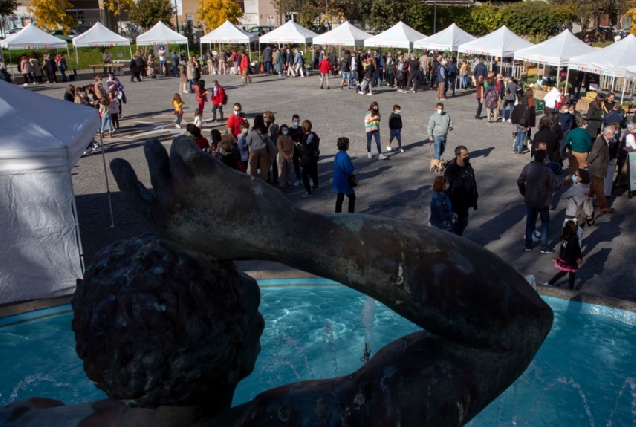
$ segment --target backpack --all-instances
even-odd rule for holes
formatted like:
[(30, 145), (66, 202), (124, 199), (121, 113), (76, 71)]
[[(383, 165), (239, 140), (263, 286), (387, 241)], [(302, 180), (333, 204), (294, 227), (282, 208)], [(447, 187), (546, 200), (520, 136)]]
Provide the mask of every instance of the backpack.
[(499, 97), (498, 93), (496, 89), (492, 89), (494, 90), (490, 90), (486, 91), (485, 104), (486, 108), (489, 109), (496, 109), (497, 107)]
[(222, 101), (222, 105), (226, 105), (228, 101), (228, 97), (225, 91), (223, 91)]
[(312, 131), (313, 137), (312, 143), (314, 144), (314, 152), (313, 154), (315, 157), (319, 157), (320, 153), (320, 139), (316, 133)]
[(588, 225), (594, 225), (597, 213), (594, 207), (591, 199), (588, 196), (579, 206), (578, 204), (575, 214), (575, 218), (580, 227), (583, 224), (588, 223)]

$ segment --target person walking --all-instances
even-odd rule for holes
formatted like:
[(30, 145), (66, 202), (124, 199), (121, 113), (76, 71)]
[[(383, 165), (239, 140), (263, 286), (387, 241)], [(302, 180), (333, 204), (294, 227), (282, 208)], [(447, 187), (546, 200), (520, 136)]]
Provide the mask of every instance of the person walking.
[(588, 152), (592, 149), (593, 142), (588, 131), (587, 132), (588, 122), (582, 119), (580, 119), (575, 123), (577, 127), (571, 131), (569, 133), (565, 140), (565, 145), (568, 152), (569, 166), (569, 171), (572, 176), (575, 172), (575, 171), (587, 163)]
[(364, 120), (367, 144), (367, 156), (370, 160), (373, 156), (371, 153), (371, 140), (375, 139), (378, 155), (378, 159), (383, 160), (387, 158), (381, 152), (380, 129), (379, 125), (381, 118), (379, 111), (379, 105), (376, 101), (372, 102), (368, 111), (366, 112)]
[(550, 219), (549, 214), (549, 209), (553, 193), (565, 185), (566, 181), (572, 180), (570, 175), (564, 180), (557, 179), (556, 176), (547, 165), (547, 152), (544, 150), (539, 150), (535, 152), (534, 161), (526, 165), (523, 169), (517, 181), (517, 185), (526, 205), (526, 218), (525, 251), (528, 252), (532, 251), (532, 237), (535, 230), (535, 226), (538, 215), (541, 220), (540, 252), (544, 254), (550, 254), (556, 252), (548, 246), (549, 224)]
[(588, 156), (586, 166), (591, 176), (591, 182), (590, 197), (596, 197), (599, 209), (601, 213), (614, 213), (616, 209), (608, 207), (604, 186), (607, 173), (607, 168), (609, 161), (609, 146), (610, 142), (614, 136), (614, 129), (611, 125), (604, 129), (602, 134), (597, 137)]
[(408, 62), (408, 78), (406, 87), (406, 91), (412, 85), (411, 91), (416, 94), (417, 84), (417, 79), (418, 71), (420, 67), (419, 61), (416, 59), (416, 55), (412, 54), (410, 58), (412, 58)]
[(218, 82), (218, 80), (213, 80), (212, 85), (212, 94), (211, 99), (213, 106), (213, 122), (217, 122), (217, 110), (219, 111), (220, 117), (219, 122), (224, 122), (222, 105), (227, 102), (227, 99), (225, 90)]
[(458, 70), (456, 61), (456, 57), (451, 57), (446, 67), (447, 80), (446, 85), (446, 89), (444, 93), (444, 98), (446, 98), (446, 95), (449, 88), (452, 89), (452, 96), (455, 97), (457, 81)]
[(507, 85), (505, 89), (504, 102), (502, 110), (503, 117), (503, 121), (511, 122), (511, 118), (517, 94), (520, 88), (515, 79), (511, 78)]
[(108, 98), (102, 98), (99, 104), (99, 113), (101, 117), (101, 129), (100, 131), (102, 139), (104, 137), (104, 133), (105, 125), (108, 124), (109, 133), (109, 137), (112, 138), (113, 131), (111, 118), (109, 105), (110, 105)]
[(304, 72), (304, 59), (301, 51), (297, 49), (295, 55), (295, 61), (296, 75), (302, 77), (304, 77), (305, 73)]
[(498, 119), (500, 95), (494, 78), (492, 77), (488, 77), (488, 86), (485, 91), (484, 102), (487, 112), (487, 120), (489, 124), (497, 123)]
[(449, 185), (446, 191), (452, 203), (453, 212), (458, 215), (453, 225), (453, 231), (457, 236), (462, 236), (464, 231), (468, 224), (468, 211), (470, 207), (477, 211), (478, 192), (474, 169), (469, 161), (469, 150), (464, 146), (461, 145), (456, 147), (454, 152), (455, 156), (448, 164), (444, 174)]
[(263, 51), (263, 55), (264, 69), (266, 74), (269, 75), (272, 68), (272, 50), (270, 46), (266, 45), (265, 49)]
[(207, 91), (205, 87), (205, 80), (198, 80), (196, 84), (193, 85), (195, 96), (196, 101), (198, 104), (198, 110), (203, 118), (205, 104), (208, 100)]
[(568, 286), (570, 290), (574, 290), (576, 275), (578, 268), (582, 261), (582, 256), (581, 249), (577, 233), (577, 225), (573, 220), (568, 220), (564, 226), (561, 235), (561, 244), (559, 256), (555, 259), (555, 268), (561, 271), (554, 275), (552, 279), (544, 284), (544, 286), (549, 285), (554, 286), (558, 280), (568, 274)]
[(292, 188), (291, 171), (293, 166), (294, 150), (294, 143), (291, 136), (289, 134), (289, 130), (288, 125), (284, 124), (280, 126), (280, 134), (277, 140), (277, 146), (278, 152), (277, 156), (278, 174), (278, 179), (281, 190)]
[(294, 57), (293, 52), (288, 47), (286, 50), (285, 60), (286, 64), (286, 76), (289, 77), (295, 77), (294, 62)]
[(449, 115), (444, 110), (444, 103), (438, 102), (436, 106), (436, 111), (429, 119), (427, 130), (430, 144), (434, 145), (434, 159), (440, 160), (443, 153), (444, 153), (447, 140), (448, 132), (453, 130), (453, 122)]
[(332, 185), (332, 192), (336, 193), (336, 198), (335, 213), (341, 213), (344, 197), (347, 196), (348, 200), (348, 213), (355, 213), (355, 204), (356, 198), (355, 191), (351, 185), (353, 178), (355, 169), (347, 152), (349, 148), (349, 139), (345, 137), (340, 137), (337, 141), (337, 145), (338, 151), (334, 158), (334, 167)]
[(283, 53), (279, 50), (281, 49), (276, 49), (275, 54), (275, 65), (276, 71), (279, 76), (283, 76)]
[(141, 80), (137, 70), (137, 63), (136, 58), (137, 60), (137, 55), (135, 54), (131, 60), (129, 64), (130, 74), (130, 82), (133, 83), (135, 78), (140, 82)]
[(511, 119), (512, 124), (516, 126), (516, 134), (513, 149), (513, 154), (523, 154), (525, 150), (525, 141), (527, 133), (530, 128), (530, 124), (529, 115), (530, 115), (529, 108), (527, 104), (527, 98), (524, 96), (519, 99), (519, 103), (514, 107)]
[(324, 52), (321, 53), (323, 59), (319, 61), (320, 81), (320, 89), (323, 89), (324, 82), (326, 81), (327, 89), (330, 89), (329, 80), (329, 73), (332, 68), (331, 64), (327, 58), (324, 54)]
[(340, 70), (342, 74), (341, 89), (342, 90), (344, 89), (345, 81), (347, 84), (348, 90), (351, 90), (351, 81), (352, 67), (351, 69), (352, 62), (350, 53), (347, 49), (343, 58), (340, 64)]
[[(305, 198), (312, 196), (312, 190), (318, 190), (318, 172), (317, 167), (319, 155), (319, 139), (316, 134), (312, 130), (312, 123), (308, 120), (304, 120), (302, 123), (303, 136), (301, 142), (297, 147), (300, 151), (302, 171), (302, 180), (306, 191), (305, 192), (302, 197)], [(310, 181), (314, 183), (310, 187)]]
[[(372, 88), (372, 81), (374, 70), (373, 62), (370, 57), (363, 60), (364, 72), (364, 77), (361, 86), (360, 90), (358, 93), (362, 95), (368, 94), (369, 95), (373, 95)], [(367, 88), (369, 92), (367, 94)]]
[(479, 76), (475, 81), (476, 88), (477, 110), (476, 112), (475, 119), (481, 120), (482, 119), (481, 115), (483, 106), (483, 101), (485, 93), (484, 82), (485, 81), (483, 77)]
[(446, 62), (447, 61), (443, 60), (442, 61), (437, 68), (436, 73), (435, 81), (437, 85), (437, 100), (445, 100), (446, 98), (445, 96), (447, 79)]
[(267, 149), (269, 137), (267, 133), (268, 131), (267, 127), (264, 122), (262, 114), (254, 117), (254, 124), (247, 136), (247, 142), (250, 153), (249, 158), (250, 172), (252, 177), (257, 177), (258, 169), (260, 168), (261, 174), (261, 178), (264, 182), (268, 182), (268, 171), (269, 162)]
[(450, 184), (445, 176), (436, 176), (433, 185), (433, 194), (430, 203), (430, 213), (429, 222), (431, 226), (447, 231), (452, 232), (453, 230), (453, 220), (458, 216), (453, 212), (451, 200), (445, 192), (449, 189)]
[(63, 53), (58, 53), (56, 60), (58, 68), (62, 77), (62, 82), (67, 82), (68, 78), (66, 74), (67, 67), (67, 63)]
[(387, 147), (387, 151), (392, 151), (391, 144), (394, 138), (397, 140), (398, 145), (397, 152), (403, 153), (404, 151), (402, 147), (402, 139), (401, 134), (403, 126), (401, 115), (401, 108), (398, 104), (393, 106), (393, 111), (390, 116), (389, 120), (389, 124), (390, 134), (389, 141)]
[(177, 93), (173, 95), (172, 104), (173, 108), (174, 106), (175, 123), (175, 127), (179, 129), (181, 128), (181, 124), (183, 115), (183, 104), (184, 104), (180, 94)]

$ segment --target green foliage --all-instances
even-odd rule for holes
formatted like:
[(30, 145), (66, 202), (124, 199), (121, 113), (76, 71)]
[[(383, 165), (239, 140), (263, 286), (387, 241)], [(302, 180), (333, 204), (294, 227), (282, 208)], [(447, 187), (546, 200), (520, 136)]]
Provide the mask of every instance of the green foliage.
[(160, 21), (172, 28), (171, 18), (173, 14), (173, 6), (170, 0), (140, 0), (132, 5), (129, 15), (130, 21), (136, 24), (145, 30), (150, 28)]
[(0, 0), (0, 16), (4, 17), (12, 15), (17, 8), (19, 3), (15, 0)]
[(634, 0), (549, 0), (550, 5), (555, 6), (569, 6), (575, 10), (576, 17), (573, 21), (583, 24), (587, 24), (590, 20), (599, 18), (601, 10), (613, 18), (624, 15), (634, 4)]

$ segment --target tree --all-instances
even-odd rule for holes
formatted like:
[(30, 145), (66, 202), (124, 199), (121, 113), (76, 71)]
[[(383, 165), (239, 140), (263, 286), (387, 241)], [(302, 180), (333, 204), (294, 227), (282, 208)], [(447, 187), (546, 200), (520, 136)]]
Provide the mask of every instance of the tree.
[(116, 16), (117, 16), (123, 13), (130, 12), (134, 4), (134, 0), (104, 0), (104, 8), (112, 12)]
[(234, 24), (238, 24), (240, 19), (243, 15), (240, 5), (235, 0), (200, 0), (199, 7), (196, 12), (197, 19), (203, 22), (204, 27), (210, 29), (214, 29), (222, 25), (225, 21), (229, 21)]
[(75, 23), (72, 17), (66, 13), (66, 9), (72, 9), (73, 5), (66, 0), (32, 0), (29, 9), (29, 11), (35, 20), (38, 27), (49, 30), (56, 30), (61, 27), (64, 32), (68, 33), (71, 28), (75, 27)]
[(130, 10), (129, 17), (132, 22), (145, 30), (150, 28), (160, 21), (172, 28), (171, 18), (174, 12), (172, 4), (170, 0), (139, 0), (137, 3), (133, 4)]
[(5, 26), (5, 17), (13, 15), (18, 6), (17, 0), (0, 0), (0, 30), (4, 30)]

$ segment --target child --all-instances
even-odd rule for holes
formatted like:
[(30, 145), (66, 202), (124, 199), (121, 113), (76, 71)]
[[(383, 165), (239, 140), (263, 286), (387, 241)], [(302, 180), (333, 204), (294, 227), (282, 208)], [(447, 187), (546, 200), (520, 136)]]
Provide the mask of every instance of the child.
[(199, 109), (195, 109), (194, 114), (194, 119), (193, 124), (200, 128), (202, 127), (203, 121), (201, 117), (201, 113)]
[(183, 101), (179, 93), (175, 94), (173, 95), (172, 105), (175, 107), (174, 114), (176, 116), (175, 120), (175, 124), (176, 128), (180, 129), (181, 127), (182, 118), (183, 114)]
[(578, 227), (575, 221), (568, 220), (563, 229), (561, 237), (561, 247), (559, 257), (555, 258), (555, 267), (560, 270), (549, 282), (544, 283), (544, 285), (554, 285), (556, 282), (567, 274), (569, 274), (569, 289), (574, 289), (575, 277), (579, 265), (582, 261), (581, 249), (579, 244), (578, 233)]
[(238, 136), (237, 143), (241, 158), (240, 159), (244, 170), (247, 170), (248, 163), (249, 157), (249, 147), (247, 141), (247, 135), (249, 131), (249, 123), (241, 124), (239, 128), (240, 132)]
[(109, 110), (111, 117), (112, 125), (114, 129), (113, 131), (116, 132), (119, 128), (119, 120), (118, 122), (119, 114), (119, 110), (120, 102), (115, 96), (113, 92), (109, 92), (108, 96), (109, 106)]
[(292, 188), (291, 175), (291, 170), (293, 166), (294, 148), (294, 143), (291, 136), (289, 134), (289, 127), (284, 123), (280, 128), (280, 134), (277, 139), (277, 147), (278, 151), (277, 158), (278, 173), (280, 189)]
[(398, 152), (403, 153), (404, 151), (401, 146), (401, 139), (402, 121), (400, 113), (401, 113), (401, 107), (398, 105), (393, 105), (393, 113), (391, 113), (389, 121), (390, 137), (389, 142), (387, 147), (387, 151), (392, 151), (391, 145), (392, 139), (396, 138), (398, 145)]

